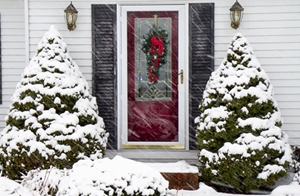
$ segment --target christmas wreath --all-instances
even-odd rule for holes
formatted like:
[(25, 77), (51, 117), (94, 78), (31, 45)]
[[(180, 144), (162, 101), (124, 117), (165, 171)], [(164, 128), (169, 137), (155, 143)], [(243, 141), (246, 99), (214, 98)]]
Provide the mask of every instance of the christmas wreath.
[(146, 36), (143, 36), (144, 42), (143, 40), (142, 46), (142, 50), (145, 54), (147, 59), (147, 71), (149, 80), (151, 84), (156, 83), (159, 79), (159, 71), (160, 67), (166, 63), (166, 59), (165, 59), (167, 52), (167, 39), (168, 35), (166, 31), (161, 29), (156, 30), (156, 28), (152, 27), (154, 28), (151, 28)]

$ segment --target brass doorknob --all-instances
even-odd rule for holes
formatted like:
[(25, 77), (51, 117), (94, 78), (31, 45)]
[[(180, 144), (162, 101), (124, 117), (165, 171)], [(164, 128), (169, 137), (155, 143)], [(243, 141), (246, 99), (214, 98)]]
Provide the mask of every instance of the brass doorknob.
[(183, 69), (181, 69), (179, 74), (180, 76), (180, 83), (183, 84)]

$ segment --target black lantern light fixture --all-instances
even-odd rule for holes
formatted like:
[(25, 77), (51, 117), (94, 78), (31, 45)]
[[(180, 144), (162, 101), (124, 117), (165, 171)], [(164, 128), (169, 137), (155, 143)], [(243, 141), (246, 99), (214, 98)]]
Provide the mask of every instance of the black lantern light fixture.
[(76, 27), (77, 14), (78, 12), (72, 3), (72, 1), (69, 6), (64, 10), (65, 14), (65, 16), (68, 28), (71, 31), (73, 31)]
[(244, 8), (240, 5), (238, 1), (236, 0), (236, 1), (230, 9), (231, 25), (232, 28), (237, 29), (239, 26), (242, 19), (243, 13)]

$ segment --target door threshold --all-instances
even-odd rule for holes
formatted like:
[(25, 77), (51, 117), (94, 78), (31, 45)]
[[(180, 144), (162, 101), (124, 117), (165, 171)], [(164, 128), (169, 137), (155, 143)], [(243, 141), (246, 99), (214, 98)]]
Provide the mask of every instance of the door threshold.
[(123, 144), (122, 147), (122, 149), (171, 149), (184, 150), (186, 146), (178, 144), (170, 145), (152, 145), (136, 144)]
[(105, 157), (109, 158), (113, 158), (118, 155), (119, 156), (141, 162), (163, 162), (161, 163), (168, 162), (175, 162), (183, 160), (192, 165), (199, 165), (198, 155), (199, 151), (197, 150), (186, 150), (164, 149), (122, 149), (120, 150), (106, 150), (106, 152)]

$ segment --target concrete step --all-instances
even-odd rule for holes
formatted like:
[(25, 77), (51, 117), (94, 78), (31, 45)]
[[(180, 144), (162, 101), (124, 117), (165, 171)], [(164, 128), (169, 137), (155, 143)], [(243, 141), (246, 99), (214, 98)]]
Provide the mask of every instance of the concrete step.
[(144, 163), (151, 167), (159, 171), (166, 180), (169, 181), (169, 189), (182, 190), (195, 190), (199, 189), (198, 172), (198, 168), (189, 164), (185, 161), (181, 161), (170, 163)]
[(198, 175), (199, 162), (198, 157), (198, 150), (181, 150), (159, 149), (123, 149), (121, 150), (107, 150), (105, 157), (112, 158), (117, 155), (136, 161), (145, 163), (154, 168), (161, 173), (164, 178), (169, 181), (169, 189), (184, 190), (196, 190), (199, 188)]

